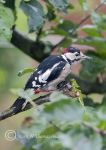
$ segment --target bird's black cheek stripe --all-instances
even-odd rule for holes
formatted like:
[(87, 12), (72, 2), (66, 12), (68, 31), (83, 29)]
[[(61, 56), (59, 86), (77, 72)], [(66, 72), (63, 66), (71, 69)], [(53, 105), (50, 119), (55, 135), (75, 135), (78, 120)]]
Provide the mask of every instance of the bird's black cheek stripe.
[(67, 58), (68, 61), (70, 65), (75, 61), (73, 60), (71, 60)]
[(79, 58), (77, 59), (75, 60), (78, 61), (81, 59)]
[(74, 63), (75, 62), (80, 60), (80, 58), (72, 60), (70, 60), (67, 58), (68, 61), (70, 65)]

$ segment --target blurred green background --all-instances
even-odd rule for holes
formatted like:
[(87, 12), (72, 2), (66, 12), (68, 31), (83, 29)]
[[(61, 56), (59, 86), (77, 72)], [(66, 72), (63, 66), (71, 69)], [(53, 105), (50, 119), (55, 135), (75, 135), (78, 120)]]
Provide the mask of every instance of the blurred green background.
[[(14, 47), (10, 48), (2, 48), (1, 46), (0, 51), (0, 111), (2, 111), (12, 105), (12, 104), (17, 97), (17, 94), (16, 94), (11, 91), (15, 91), (13, 90), (24, 87), (24, 85), (26, 81), (27, 80), (29, 75), (25, 75), (21, 77), (18, 77), (18, 72), (24, 68), (29, 67), (34, 67), (38, 64), (36, 62), (31, 59), (31, 58), (24, 54), (22, 52), (15, 48)], [(20, 148), (15, 145), (15, 144), (19, 144), (16, 142), (10, 142), (6, 141), (5, 136), (4, 138), (5, 132), (6, 130), (19, 128), (20, 125), (24, 117), (31, 113), (31, 109), (30, 111), (23, 113), (8, 119), (3, 121), (4, 122), (0, 122), (0, 144), (2, 148), (2, 149), (6, 150), (7, 149), (13, 149), (14, 147), (18, 150)]]

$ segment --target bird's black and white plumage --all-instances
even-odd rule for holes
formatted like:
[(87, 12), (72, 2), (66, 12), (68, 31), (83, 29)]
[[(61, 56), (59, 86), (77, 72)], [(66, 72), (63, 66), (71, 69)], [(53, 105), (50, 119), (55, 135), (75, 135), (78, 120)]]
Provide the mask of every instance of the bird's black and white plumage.
[[(67, 77), (70, 73), (71, 71), (71, 67), (73, 63), (76, 63), (81, 60), (87, 58), (87, 56), (83, 55), (83, 54), (79, 49), (71, 47), (70, 47), (66, 49), (65, 50), (64, 54), (60, 55), (52, 55), (43, 60), (41, 63), (32, 75), (31, 75), (26, 84), (24, 90), (33, 89), (34, 93), (37, 93), (41, 91), (54, 91), (58, 89), (60, 84), (65, 82)], [(17, 109), (22, 109), (25, 102), (25, 98), (23, 98), (19, 97), (13, 105), (21, 105), (17, 107), (19, 108)]]
[(27, 83), (26, 82), (25, 90), (28, 89), (35, 89), (35, 91), (38, 89), (42, 89), (42, 90), (44, 89), (49, 91), (50, 90), (56, 90), (57, 86), (60, 82), (64, 81), (67, 76), (68, 76), (70, 72), (70, 68), (71, 66), (64, 55), (56, 56), (57, 55), (54, 55), (50, 56), (43, 61), (38, 67), (36, 71), (32, 74)]

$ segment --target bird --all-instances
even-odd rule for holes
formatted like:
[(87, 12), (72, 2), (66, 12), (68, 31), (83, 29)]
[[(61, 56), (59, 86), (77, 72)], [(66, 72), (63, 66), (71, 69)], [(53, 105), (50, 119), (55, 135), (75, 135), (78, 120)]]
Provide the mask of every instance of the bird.
[[(69, 75), (71, 73), (71, 69), (72, 65), (77, 63), (81, 61), (86, 59), (90, 59), (91, 58), (87, 56), (82, 53), (79, 49), (75, 47), (69, 46), (69, 47), (64, 49), (62, 54), (60, 55), (51, 55), (46, 58), (39, 64), (37, 68), (31, 75), (25, 85), (24, 90), (25, 91), (31, 89), (33, 92), (33, 94), (37, 94), (41, 92), (50, 92), (63, 89), (64, 85), (65, 86), (70, 89), (70, 85), (66, 80), (66, 79)], [(26, 103), (26, 99), (23, 97), (18, 97), (12, 106), (13, 107), (15, 106), (16, 108), (14, 113), (16, 113), (20, 111), (25, 107)]]

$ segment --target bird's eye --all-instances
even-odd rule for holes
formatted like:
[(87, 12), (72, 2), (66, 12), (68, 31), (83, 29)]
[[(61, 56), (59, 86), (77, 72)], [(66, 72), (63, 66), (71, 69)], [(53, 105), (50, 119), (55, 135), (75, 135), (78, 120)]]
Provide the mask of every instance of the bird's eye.
[(79, 56), (79, 53), (74, 54), (77, 56)]

